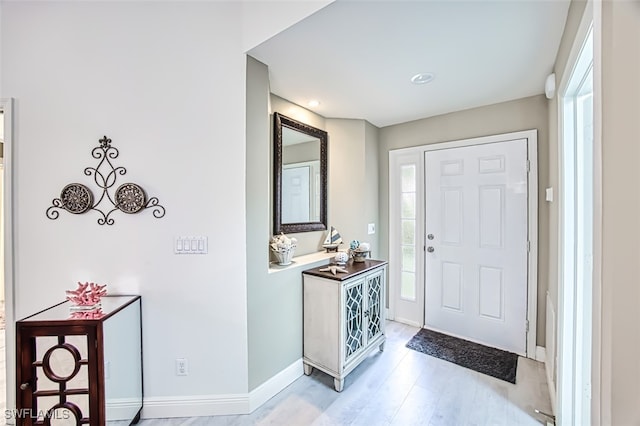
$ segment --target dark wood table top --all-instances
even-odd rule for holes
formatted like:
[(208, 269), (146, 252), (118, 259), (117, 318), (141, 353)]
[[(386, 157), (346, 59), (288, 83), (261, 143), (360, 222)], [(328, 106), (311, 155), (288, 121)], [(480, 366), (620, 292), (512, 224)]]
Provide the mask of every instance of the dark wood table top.
[(324, 269), (330, 266), (341, 266), (333, 264), (325, 265), (307, 270), (301, 272), (304, 274), (315, 276), (338, 281), (344, 281), (371, 270), (382, 265), (386, 265), (387, 261), (366, 259), (362, 262), (354, 262), (353, 260), (349, 260), (346, 265), (340, 267), (348, 271), (347, 273), (341, 272), (337, 272), (335, 276), (331, 271), (320, 271), (320, 269)]

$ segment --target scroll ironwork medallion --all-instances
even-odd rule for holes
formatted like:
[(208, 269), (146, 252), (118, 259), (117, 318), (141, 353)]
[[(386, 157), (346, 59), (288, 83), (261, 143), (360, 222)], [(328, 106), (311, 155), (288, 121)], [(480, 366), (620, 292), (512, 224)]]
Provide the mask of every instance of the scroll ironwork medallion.
[(93, 199), (93, 195), (89, 189), (84, 185), (77, 183), (73, 183), (64, 187), (60, 194), (61, 207), (67, 211), (74, 214), (80, 214), (85, 212), (92, 207)]
[(132, 214), (136, 213), (145, 208), (146, 200), (146, 195), (144, 191), (140, 186), (133, 183), (126, 183), (117, 188), (115, 193), (116, 197), (116, 203), (119, 209), (126, 213)]
[(155, 218), (162, 218), (165, 214), (165, 208), (160, 204), (157, 197), (148, 198), (142, 187), (134, 183), (125, 183), (120, 185), (114, 190), (118, 176), (124, 176), (127, 172), (123, 166), (114, 166), (112, 161), (118, 158), (119, 150), (111, 145), (112, 140), (105, 136), (99, 140), (100, 144), (91, 151), (92, 157), (98, 161), (97, 167), (85, 167), (84, 172), (85, 176), (93, 177), (94, 182), (98, 189), (99, 196), (95, 202), (93, 192), (86, 186), (79, 183), (72, 183), (65, 186), (62, 191), (59, 198), (54, 198), (51, 206), (45, 211), (48, 218), (54, 220), (59, 217), (59, 210), (65, 210), (73, 214), (82, 214), (92, 209), (101, 215), (96, 222), (100, 225), (112, 225), (116, 222), (111, 215), (116, 211), (132, 214), (138, 213), (146, 209), (152, 209), (152, 213)]

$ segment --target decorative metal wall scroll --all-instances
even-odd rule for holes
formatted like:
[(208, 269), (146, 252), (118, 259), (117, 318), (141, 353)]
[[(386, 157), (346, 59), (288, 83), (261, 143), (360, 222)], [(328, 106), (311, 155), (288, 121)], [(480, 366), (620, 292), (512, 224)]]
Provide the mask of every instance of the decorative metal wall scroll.
[(47, 209), (46, 214), (48, 218), (54, 220), (59, 217), (59, 210), (64, 210), (73, 214), (81, 214), (91, 210), (99, 212), (101, 216), (97, 221), (99, 225), (112, 225), (116, 222), (110, 215), (117, 210), (129, 214), (133, 214), (152, 207), (153, 217), (162, 218), (165, 214), (165, 208), (160, 204), (157, 197), (148, 198), (142, 187), (134, 183), (123, 183), (113, 191), (118, 175), (126, 175), (126, 170), (123, 166), (114, 167), (111, 161), (119, 157), (119, 152), (116, 148), (111, 146), (111, 140), (105, 136), (99, 140), (100, 144), (91, 151), (92, 157), (100, 161), (96, 167), (88, 167), (84, 169), (84, 175), (93, 177), (95, 183), (103, 192), (94, 204), (94, 195), (87, 186), (79, 183), (72, 183), (65, 186), (62, 190), (59, 198), (53, 199), (52, 205)]

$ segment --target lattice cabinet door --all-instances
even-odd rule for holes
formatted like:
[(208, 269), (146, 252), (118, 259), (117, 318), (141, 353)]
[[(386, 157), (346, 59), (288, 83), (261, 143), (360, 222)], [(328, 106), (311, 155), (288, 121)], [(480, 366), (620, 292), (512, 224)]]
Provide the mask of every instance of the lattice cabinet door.
[(367, 336), (367, 341), (371, 341), (383, 333), (384, 327), (384, 294), (385, 287), (383, 271), (378, 271), (380, 272), (368, 276), (366, 280), (366, 305), (365, 312)]
[(365, 346), (364, 309), (365, 292), (364, 294), (365, 280), (359, 280), (344, 287), (345, 331), (345, 362), (347, 362), (361, 350)]

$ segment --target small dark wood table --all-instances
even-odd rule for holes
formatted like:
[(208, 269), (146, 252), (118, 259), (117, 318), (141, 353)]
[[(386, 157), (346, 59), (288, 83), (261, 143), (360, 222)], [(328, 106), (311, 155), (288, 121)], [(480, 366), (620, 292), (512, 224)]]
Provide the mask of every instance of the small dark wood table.
[(17, 386), (15, 420), (18, 425), (46, 425), (70, 418), (74, 424), (105, 425), (107, 421), (119, 420), (135, 423), (139, 420), (142, 400), (141, 296), (104, 296), (101, 301), (100, 313), (72, 311), (70, 302), (63, 302), (16, 322), (16, 343), (17, 359), (16, 382)]

